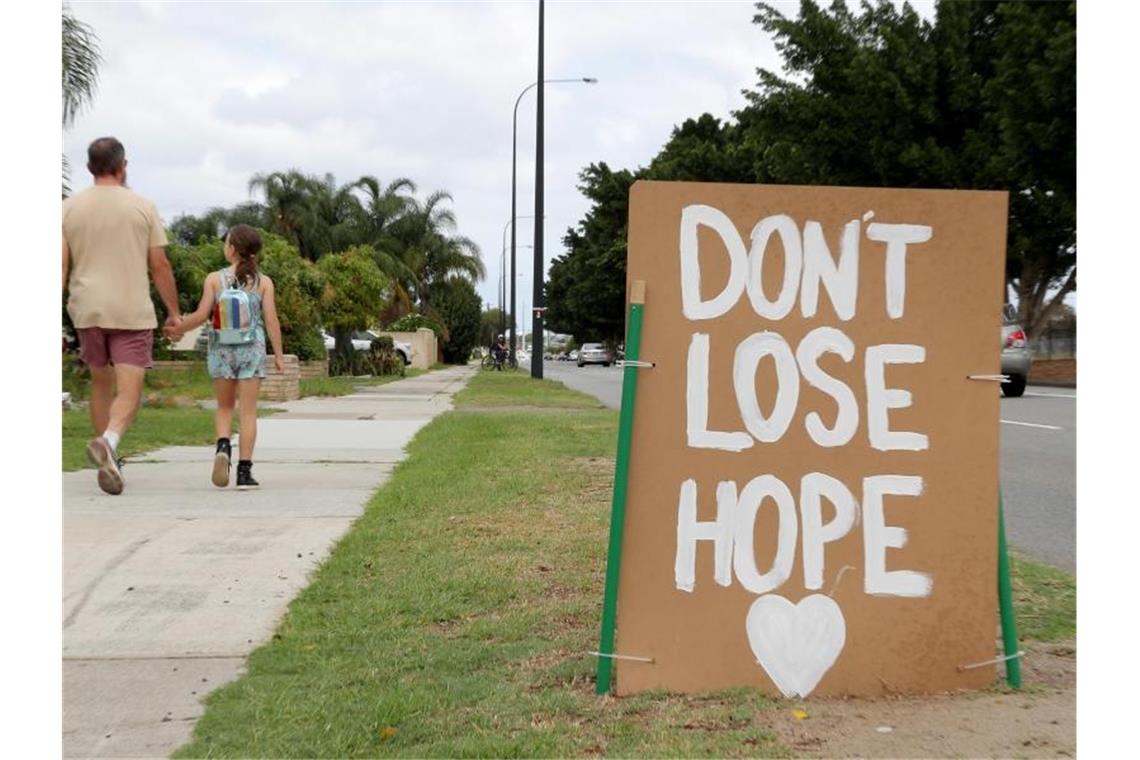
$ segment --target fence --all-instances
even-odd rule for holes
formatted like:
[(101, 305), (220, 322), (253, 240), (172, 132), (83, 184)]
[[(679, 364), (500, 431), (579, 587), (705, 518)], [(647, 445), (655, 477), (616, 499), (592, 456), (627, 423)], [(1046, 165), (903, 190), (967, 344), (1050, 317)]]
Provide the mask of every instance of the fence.
[(1076, 358), (1076, 331), (1069, 329), (1060, 330), (1056, 329), (1048, 329), (1031, 340), (1030, 345), (1034, 358), (1048, 359), (1055, 358)]

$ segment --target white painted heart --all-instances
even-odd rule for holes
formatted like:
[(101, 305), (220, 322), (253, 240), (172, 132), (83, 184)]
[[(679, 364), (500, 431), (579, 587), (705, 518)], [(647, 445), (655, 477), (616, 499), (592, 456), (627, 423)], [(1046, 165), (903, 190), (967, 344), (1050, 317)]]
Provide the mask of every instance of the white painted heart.
[(746, 628), (751, 648), (759, 663), (785, 697), (807, 697), (834, 663), (844, 646), (846, 633), (845, 621), (839, 606), (829, 597), (818, 594), (807, 596), (796, 605), (779, 595), (770, 594), (759, 597), (750, 607), (746, 620)]

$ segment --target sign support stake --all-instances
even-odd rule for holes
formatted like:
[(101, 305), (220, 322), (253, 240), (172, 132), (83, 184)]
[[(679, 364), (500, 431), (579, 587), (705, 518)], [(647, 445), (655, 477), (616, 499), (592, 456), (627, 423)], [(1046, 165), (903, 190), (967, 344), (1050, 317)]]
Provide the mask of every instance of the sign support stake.
[(596, 693), (600, 695), (609, 693), (611, 687), (617, 599), (628, 482), (630, 452), (631, 448), (639, 353), (645, 297), (645, 281), (637, 280), (631, 285), (622, 394), (611, 513), (610, 534), (596, 684)]
[(998, 585), (1000, 614), (1007, 682), (1011, 688), (1021, 689), (1021, 678), (1017, 629), (1013, 604), (1011, 576), (1004, 525), (1003, 500), (999, 489), (999, 519), (998, 530), (999, 550)]

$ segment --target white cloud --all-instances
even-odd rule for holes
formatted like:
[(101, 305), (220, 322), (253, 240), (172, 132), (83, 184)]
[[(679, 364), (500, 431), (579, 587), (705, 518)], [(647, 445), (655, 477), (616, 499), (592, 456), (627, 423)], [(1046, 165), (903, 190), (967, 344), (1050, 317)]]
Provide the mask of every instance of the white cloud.
[[(248, 200), (248, 179), (255, 173), (295, 167), (309, 173), (332, 173), (341, 184), (371, 173), (385, 182), (400, 175), (414, 179), (423, 194), (439, 188), (451, 191), (461, 231), (482, 246), (489, 278), (478, 287), (486, 300), (497, 300), (502, 229), (510, 214), (511, 118), (516, 97), (537, 75), (537, 3), (388, 2), (384, 3), (76, 4), (75, 15), (95, 27), (106, 59), (95, 104), (65, 136), (65, 150), (75, 168), (85, 165), (85, 146), (94, 137), (113, 133), (127, 145), (132, 186), (154, 199), (165, 219)], [(589, 207), (576, 188), (578, 171), (601, 159), (617, 169), (646, 165), (678, 123), (707, 111), (723, 120), (745, 103), (740, 91), (755, 84), (755, 67), (777, 64), (771, 41), (752, 22), (752, 2), (548, 2), (546, 6), (546, 78), (597, 76), (599, 84), (549, 84), (545, 92), (545, 246), (547, 262), (561, 252), (561, 238)], [(525, 95), (518, 109), (518, 214), (533, 214), (535, 92)], [(529, 285), (530, 250), (518, 262)], [(519, 241), (530, 243), (531, 225), (519, 224)]]

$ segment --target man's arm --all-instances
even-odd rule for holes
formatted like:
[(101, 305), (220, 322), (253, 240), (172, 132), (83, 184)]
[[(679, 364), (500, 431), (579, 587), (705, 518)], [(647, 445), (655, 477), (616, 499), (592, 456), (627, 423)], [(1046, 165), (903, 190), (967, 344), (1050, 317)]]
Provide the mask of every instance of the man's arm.
[(149, 248), (148, 260), (151, 276), (167, 311), (167, 324), (174, 324), (181, 320), (177, 289), (171, 266), (167, 258), (164, 246), (154, 246)]

